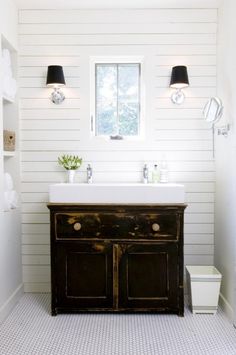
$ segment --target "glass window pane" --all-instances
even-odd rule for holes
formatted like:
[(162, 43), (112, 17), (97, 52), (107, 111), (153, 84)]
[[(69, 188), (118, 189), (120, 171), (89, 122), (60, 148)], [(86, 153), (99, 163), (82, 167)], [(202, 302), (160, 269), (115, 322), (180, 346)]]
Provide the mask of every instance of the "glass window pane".
[(118, 95), (119, 93), (119, 100), (128, 100), (138, 102), (139, 100), (139, 64), (119, 64), (118, 67), (118, 72), (119, 90)]
[(139, 132), (139, 99), (140, 95), (139, 92), (139, 77), (140, 75), (139, 71), (140, 69), (139, 64), (119, 64), (118, 69), (118, 107), (119, 129), (119, 134), (122, 135), (136, 136)]
[(117, 72), (116, 65), (102, 65), (98, 64), (96, 67), (96, 129), (97, 135), (108, 135), (115, 134), (117, 118)]
[(123, 136), (137, 136), (139, 133), (139, 104), (137, 103), (125, 103), (127, 102), (121, 103), (120, 101), (119, 106), (119, 134)]
[(96, 64), (96, 135), (108, 135), (137, 136), (139, 133), (140, 111), (140, 64), (130, 64), (117, 63), (113, 64)]

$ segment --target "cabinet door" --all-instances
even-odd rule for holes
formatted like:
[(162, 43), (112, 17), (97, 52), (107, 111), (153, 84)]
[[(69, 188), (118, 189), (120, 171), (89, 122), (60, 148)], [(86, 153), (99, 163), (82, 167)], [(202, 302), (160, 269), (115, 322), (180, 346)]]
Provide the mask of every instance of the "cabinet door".
[(139, 243), (135, 244), (125, 244), (119, 245), (119, 296), (119, 308), (130, 308), (140, 310), (153, 310), (162, 311), (167, 310), (177, 312), (178, 308), (178, 247), (175, 243), (155, 244), (144, 244)]
[(112, 285), (113, 273), (112, 257), (113, 259), (112, 246), (105, 243), (78, 243), (72, 242), (74, 243), (61, 243), (56, 246), (55, 260), (56, 268), (54, 276), (55, 282), (53, 289), (55, 293), (52, 297), (56, 295), (55, 300), (55, 308), (65, 309), (70, 306), (70, 310), (85, 310), (88, 308), (110, 308), (113, 304), (113, 289)]

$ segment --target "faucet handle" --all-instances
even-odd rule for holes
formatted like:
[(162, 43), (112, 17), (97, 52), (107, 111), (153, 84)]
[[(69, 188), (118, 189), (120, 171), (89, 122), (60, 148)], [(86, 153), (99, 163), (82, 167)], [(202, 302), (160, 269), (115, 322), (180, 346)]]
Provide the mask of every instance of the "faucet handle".
[(148, 183), (148, 174), (149, 176), (148, 170), (148, 166), (145, 162), (143, 169), (143, 181), (144, 183)]
[(148, 165), (149, 164), (145, 163), (143, 169), (143, 171), (148, 172)]

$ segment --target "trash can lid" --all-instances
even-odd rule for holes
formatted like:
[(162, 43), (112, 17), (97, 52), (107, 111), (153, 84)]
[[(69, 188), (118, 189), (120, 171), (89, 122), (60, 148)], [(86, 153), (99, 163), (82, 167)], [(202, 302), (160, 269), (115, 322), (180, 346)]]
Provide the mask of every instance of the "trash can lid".
[(219, 271), (213, 266), (205, 266), (187, 265), (186, 268), (187, 272), (190, 274), (190, 277), (194, 276), (192, 277), (210, 278), (214, 278), (218, 279), (221, 278), (221, 275)]

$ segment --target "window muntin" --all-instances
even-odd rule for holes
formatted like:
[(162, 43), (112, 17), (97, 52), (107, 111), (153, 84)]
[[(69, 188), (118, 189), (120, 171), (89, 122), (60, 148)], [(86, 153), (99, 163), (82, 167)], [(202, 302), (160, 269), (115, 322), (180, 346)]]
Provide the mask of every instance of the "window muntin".
[(95, 63), (95, 136), (126, 137), (137, 137), (140, 133), (140, 114), (141, 110), (140, 99), (140, 83), (141, 67), (140, 63)]

